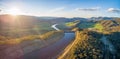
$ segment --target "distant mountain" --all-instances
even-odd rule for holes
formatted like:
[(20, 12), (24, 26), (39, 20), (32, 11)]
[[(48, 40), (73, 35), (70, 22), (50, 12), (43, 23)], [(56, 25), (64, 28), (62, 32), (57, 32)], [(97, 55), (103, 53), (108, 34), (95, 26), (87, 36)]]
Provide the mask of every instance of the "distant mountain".
[(92, 18), (88, 18), (91, 20), (113, 20), (117, 17), (90, 17)]
[(71, 20), (78, 20), (85, 21), (90, 19), (78, 17), (73, 17), (75, 18), (71, 18)]
[(69, 18), (72, 20), (79, 20), (83, 21), (96, 20), (114, 20), (118, 17), (97, 17), (85, 18), (77, 17), (73, 17), (75, 18)]
[[(17, 21), (20, 20), (18, 21), (24, 23), (22, 24), (26, 23), (34, 25), (35, 24), (41, 22), (45, 22), (43, 21), (47, 22), (45, 21), (49, 22), (54, 23), (69, 22), (77, 20), (83, 21), (94, 20), (113, 20), (116, 18), (114, 17), (96, 17), (86, 18), (76, 17), (72, 18), (58, 17), (40, 17), (32, 16), (20, 15), (15, 18), (15, 17), (8, 15), (0, 15), (0, 22), (3, 23), (8, 23), (6, 24), (12, 23), (13, 20)], [(14, 23), (16, 23), (15, 21)]]
[(9, 27), (17, 27), (22, 26), (23, 28), (26, 27), (24, 28), (28, 27), (26, 28), (30, 27), (30, 28), (34, 26), (39, 24), (40, 23), (45, 23), (43, 22), (51, 24), (59, 23), (63, 22), (61, 23), (66, 22), (68, 22), (73, 21), (71, 19), (62, 17), (41, 17), (31, 16), (21, 15), (14, 17), (10, 15), (0, 15), (0, 27), (8, 28)]
[(45, 20), (50, 20), (58, 18), (62, 18), (60, 17), (49, 17), (45, 16), (47, 17), (43, 16), (45, 17), (39, 17), (40, 19)]

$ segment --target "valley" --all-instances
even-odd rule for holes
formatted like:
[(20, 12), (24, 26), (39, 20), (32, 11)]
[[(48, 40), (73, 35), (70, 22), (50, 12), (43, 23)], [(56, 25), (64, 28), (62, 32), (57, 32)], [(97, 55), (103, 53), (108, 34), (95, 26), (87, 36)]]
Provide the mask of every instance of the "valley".
[[(48, 17), (46, 20), (46, 18), (30, 16), (19, 16), (15, 18), (10, 17), (12, 16), (6, 15), (2, 15), (0, 19), (0, 27), (1, 25), (0, 32), (0, 54), (0, 58), (9, 59), (7, 58), (18, 59), (41, 59), (39, 58), (48, 59), (86, 59), (90, 58), (93, 59), (113, 59), (120, 58), (120, 54), (118, 53), (120, 48), (119, 47), (120, 26), (119, 18), (116, 18), (112, 20), (107, 20), (103, 19), (99, 20), (90, 20), (92, 19), (83, 20), (83, 18), (70, 18), (72, 19), (64, 18), (54, 18), (54, 17), (49, 19)], [(9, 18), (9, 22), (8, 20), (7, 18)], [(20, 20), (19, 21), (19, 22), (16, 21)], [(13, 22), (10, 21), (12, 20)], [(17, 20), (14, 20), (15, 19)], [(5, 55), (7, 56), (4, 56)]]
[(0, 59), (120, 59), (120, 0), (0, 0)]

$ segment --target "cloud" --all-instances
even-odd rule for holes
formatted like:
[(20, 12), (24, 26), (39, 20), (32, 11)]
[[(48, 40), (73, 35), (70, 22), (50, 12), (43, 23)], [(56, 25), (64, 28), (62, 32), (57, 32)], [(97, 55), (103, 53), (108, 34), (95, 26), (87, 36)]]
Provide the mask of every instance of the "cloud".
[(109, 12), (118, 13), (120, 12), (120, 9), (110, 8), (109, 7), (107, 11)]
[(57, 12), (62, 11), (66, 8), (64, 7), (61, 7), (57, 8), (50, 10), (50, 12)]
[(100, 9), (100, 7), (95, 7), (97, 8), (77, 8), (74, 10), (81, 11), (96, 11)]

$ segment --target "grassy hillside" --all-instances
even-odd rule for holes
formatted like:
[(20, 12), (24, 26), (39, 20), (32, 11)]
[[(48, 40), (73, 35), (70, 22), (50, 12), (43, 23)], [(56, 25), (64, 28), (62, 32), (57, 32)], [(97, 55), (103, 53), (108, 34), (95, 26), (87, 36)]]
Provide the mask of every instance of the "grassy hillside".
[[(101, 33), (90, 31), (84, 30), (82, 31), (76, 31), (76, 36), (74, 41), (67, 47), (63, 53), (64, 55), (60, 55), (58, 59), (62, 58), (63, 59), (105, 59), (103, 58), (108, 59), (108, 58), (111, 59), (115, 58), (112, 56), (116, 56), (114, 57), (118, 59), (120, 58), (120, 53), (119, 55), (120, 51), (119, 52), (120, 46), (119, 48), (120, 43), (119, 38), (118, 38), (120, 34), (119, 32), (108, 34)], [(110, 47), (110, 45), (106, 46), (105, 44), (107, 44), (107, 42), (105, 43), (103, 43), (102, 38), (104, 36), (106, 36), (106, 40), (110, 42), (111, 45), (112, 43), (113, 47)], [(112, 48), (115, 50), (110, 50)], [(69, 47), (72, 46), (72, 48)], [(66, 54), (64, 54), (65, 52)]]
[(118, 18), (114, 20), (102, 20), (97, 22), (99, 23), (104, 27), (104, 31), (109, 32), (115, 32), (120, 31), (120, 19)]
[[(120, 19), (117, 19), (113, 20), (100, 20), (96, 21), (92, 20), (93, 21), (87, 21), (81, 22), (77, 25), (79, 26), (74, 29), (72, 29), (76, 31), (76, 35), (75, 39), (64, 51), (62, 55), (60, 55), (58, 59), (113, 59), (115, 55), (115, 58), (119, 59), (120, 58), (120, 54), (118, 53), (120, 53), (119, 49), (120, 49), (119, 45), (120, 45), (119, 39), (120, 33), (119, 34), (120, 30), (120, 24), (119, 26), (120, 22), (119, 21)], [(103, 43), (104, 40), (108, 41), (110, 43)], [(108, 44), (107, 46), (104, 44)], [(92, 30), (89, 30), (90, 29)], [(103, 38), (104, 37), (106, 38)], [(112, 45), (114, 46), (111, 46)]]
[(77, 25), (77, 24), (81, 22), (78, 20), (76, 20), (72, 22), (67, 22), (65, 25), (69, 27), (73, 27)]
[(41, 35), (34, 35), (24, 36), (19, 38), (11, 39), (7, 39), (6, 41), (5, 37), (0, 36), (2, 37), (0, 37), (1, 41), (0, 39), (0, 44), (18, 44), (24, 41), (34, 40), (37, 39), (42, 40), (46, 40), (52, 38), (56, 37), (54, 36), (59, 36), (60, 34), (63, 35), (62, 33), (64, 32), (60, 31), (51, 31), (46, 33), (45, 33)]

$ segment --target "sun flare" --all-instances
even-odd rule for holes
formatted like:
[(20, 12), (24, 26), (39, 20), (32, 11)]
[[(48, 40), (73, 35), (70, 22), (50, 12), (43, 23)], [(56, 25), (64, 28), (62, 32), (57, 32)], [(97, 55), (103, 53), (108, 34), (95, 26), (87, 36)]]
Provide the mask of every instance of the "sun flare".
[(8, 12), (8, 14), (16, 16), (16, 15), (20, 15), (21, 12), (19, 8), (10, 8)]

